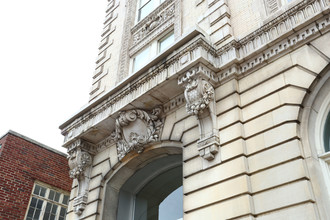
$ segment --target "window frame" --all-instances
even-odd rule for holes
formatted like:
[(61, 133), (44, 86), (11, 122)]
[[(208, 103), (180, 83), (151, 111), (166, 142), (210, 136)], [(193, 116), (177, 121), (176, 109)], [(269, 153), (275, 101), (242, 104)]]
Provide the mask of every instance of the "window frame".
[(324, 134), (325, 124), (328, 114), (330, 114), (330, 94), (328, 94), (323, 101), (321, 106), (319, 109), (315, 123), (314, 138), (315, 136), (315, 144), (319, 160), (326, 184), (328, 196), (330, 197), (330, 151), (325, 152), (324, 139)]
[(261, 13), (262, 24), (265, 24), (269, 22), (279, 16), (286, 11), (291, 8), (303, 1), (301, 0), (276, 0), (278, 9), (272, 12), (269, 12), (267, 1), (268, 0), (259, 0), (261, 4), (258, 6), (259, 10)]
[[(159, 54), (163, 52), (173, 44), (175, 40), (174, 31), (174, 30), (171, 31), (167, 33), (167, 34), (160, 38), (159, 39), (157, 42), (157, 54)], [(161, 50), (161, 43), (166, 41), (166, 40), (170, 38), (171, 37), (173, 37), (172, 41), (166, 46), (162, 49), (164, 50)]]
[[(55, 218), (57, 220), (60, 218), (60, 214), (63, 207), (65, 210), (65, 214), (63, 217), (64, 220), (66, 217), (67, 211), (70, 198), (70, 193), (52, 186), (38, 181), (36, 181), (33, 186), (30, 197), (28, 205), (26, 211), (24, 219), (28, 220), (28, 214), (30, 210), (31, 203), (33, 199), (37, 199), (37, 203), (40, 199), (42, 201), (42, 205), (40, 214), (38, 219), (43, 219), (47, 205), (47, 204), (51, 204), (51, 210), (53, 206), (53, 205), (57, 205), (56, 211)], [(44, 188), (45, 188), (45, 192), (44, 196), (43, 196), (39, 194), (35, 194), (35, 188), (38, 186)], [(49, 198), (51, 191), (55, 192), (53, 199), (53, 200)], [(59, 197), (58, 201), (55, 201), (56, 192), (60, 194)], [(67, 204), (64, 203), (64, 198), (67, 198)], [(33, 217), (34, 217), (35, 211), (34, 209)]]
[[(165, 1), (167, 0), (138, 0), (137, 6), (136, 17), (136, 22), (134, 23), (137, 23), (144, 19), (145, 18), (160, 5)], [(141, 18), (141, 9), (142, 9), (148, 5), (149, 4), (155, 4), (153, 5), (152, 5), (150, 10), (145, 16)], [(147, 1), (144, 4), (143, 3), (143, 1)], [(143, 5), (141, 5), (142, 3)]]
[[(140, 169), (128, 178), (122, 186), (118, 195), (117, 210), (117, 214), (116, 219), (127, 219), (131, 220), (136, 219), (135, 209), (138, 202), (136, 200), (139, 193), (143, 190), (148, 189), (148, 185), (152, 184), (154, 180), (158, 178), (159, 175), (167, 175), (169, 170), (170, 172), (174, 170), (176, 178), (177, 176), (179, 173), (177, 171), (181, 172), (181, 179), (175, 178), (175, 183), (173, 184), (178, 184), (178, 187), (173, 190), (169, 193), (163, 198), (162, 202), (170, 195), (176, 190), (182, 186), (182, 182), (183, 178), (182, 174), (182, 154), (176, 154), (174, 155), (169, 155), (165, 157), (157, 158)], [(158, 211), (159, 211), (160, 202), (157, 207)], [(182, 194), (182, 200), (183, 198), (183, 192)]]
[[(165, 34), (163, 34), (161, 35), (141, 49), (133, 56), (131, 57), (131, 61), (129, 75), (133, 75), (136, 71), (137, 72), (144, 67), (143, 66), (156, 57), (160, 54), (164, 52), (169, 48), (172, 46), (175, 41), (174, 29), (173, 28), (169, 30), (171, 31), (166, 31)], [(146, 61), (137, 69), (135, 69), (135, 66), (136, 58), (146, 50), (149, 50), (148, 56), (144, 59), (148, 60)], [(160, 51), (160, 42), (171, 36), (173, 36), (173, 42), (172, 42), (163, 49), (165, 50)]]

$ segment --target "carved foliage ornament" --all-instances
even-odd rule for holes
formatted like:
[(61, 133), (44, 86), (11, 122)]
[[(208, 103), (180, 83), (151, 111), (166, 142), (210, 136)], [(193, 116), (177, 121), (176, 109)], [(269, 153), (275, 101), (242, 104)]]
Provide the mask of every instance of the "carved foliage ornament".
[(95, 152), (93, 151), (95, 150), (94, 146), (80, 139), (72, 143), (68, 148), (68, 162), (70, 169), (69, 173), (71, 178), (77, 179), (78, 183), (78, 193), (73, 201), (73, 205), (74, 211), (77, 215), (81, 215), (87, 205), (88, 193), (89, 182), (92, 162), (92, 156)]
[(184, 85), (185, 89), (184, 93), (186, 101), (186, 109), (189, 115), (195, 115), (198, 121), (200, 133), (200, 138), (197, 143), (200, 156), (209, 161), (214, 159), (219, 150), (219, 139), (217, 129), (217, 122), (215, 112), (215, 94), (214, 89), (211, 83), (216, 84), (217, 80), (214, 73), (206, 67), (201, 64), (196, 67), (186, 72), (183, 76), (179, 78), (178, 83)]
[(85, 142), (79, 139), (72, 144), (68, 150), (69, 155), (68, 157), (68, 161), (70, 169), (69, 173), (71, 178), (78, 178), (83, 175), (86, 168), (92, 164), (92, 156), (87, 152), (91, 150), (92, 146), (91, 146)]
[(131, 110), (125, 111), (120, 112), (118, 117), (116, 120), (115, 131), (111, 134), (112, 139), (116, 142), (117, 150), (119, 161), (127, 154), (133, 150), (137, 151), (138, 153), (142, 153), (145, 145), (151, 142), (158, 141), (160, 133), (163, 123), (159, 117), (162, 108), (156, 107), (151, 113), (147, 113), (146, 111), (138, 109)]
[[(83, 175), (84, 172), (86, 168), (92, 164), (92, 158), (90, 154), (86, 152), (82, 152), (80, 149), (76, 151), (75, 152), (69, 160), (70, 174), (70, 178), (79, 178), (79, 176)], [(71, 158), (76, 158), (74, 159)]]
[(188, 114), (193, 115), (198, 115), (202, 113), (204, 109), (208, 107), (210, 102), (214, 99), (214, 90), (210, 83), (200, 78), (197, 78), (193, 79), (188, 79), (188, 80), (184, 94), (185, 94), (186, 102), (186, 107)]

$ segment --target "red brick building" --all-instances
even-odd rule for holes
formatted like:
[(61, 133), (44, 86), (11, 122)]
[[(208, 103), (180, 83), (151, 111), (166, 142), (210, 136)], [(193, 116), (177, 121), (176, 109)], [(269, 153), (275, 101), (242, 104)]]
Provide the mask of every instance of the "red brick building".
[(66, 212), (72, 181), (69, 176), (69, 169), (67, 159), (65, 154), (15, 132), (10, 131), (0, 138), (0, 220), (38, 219), (56, 219), (60, 220), (65, 219)]

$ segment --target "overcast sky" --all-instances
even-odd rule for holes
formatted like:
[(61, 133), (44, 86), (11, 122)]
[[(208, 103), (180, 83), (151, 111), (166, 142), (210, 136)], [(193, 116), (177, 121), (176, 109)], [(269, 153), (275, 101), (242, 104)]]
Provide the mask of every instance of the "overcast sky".
[(0, 117), (0, 137), (10, 129), (51, 147), (66, 152), (61, 146), (63, 142), (63, 137), (58, 129), (59, 125), (68, 119), (88, 102), (88, 95), (92, 80), (92, 75), (95, 65), (106, 8), (107, 0), (58, 0), (54, 1), (46, 0), (2, 0), (0, 4)]

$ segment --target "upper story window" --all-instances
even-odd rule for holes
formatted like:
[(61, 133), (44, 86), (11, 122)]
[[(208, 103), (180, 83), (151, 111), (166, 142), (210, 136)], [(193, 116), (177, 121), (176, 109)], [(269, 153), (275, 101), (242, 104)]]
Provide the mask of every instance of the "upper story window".
[(171, 32), (162, 37), (157, 40), (154, 41), (149, 44), (136, 55), (133, 59), (132, 71), (131, 72), (133, 73), (142, 68), (144, 65), (158, 54), (161, 53), (167, 49), (174, 41), (174, 31), (171, 31)]
[(160, 53), (162, 52), (170, 46), (174, 41), (174, 33), (173, 31), (167, 35), (159, 40), (158, 43), (158, 52)]
[(323, 132), (323, 136), (324, 148), (325, 152), (329, 152), (330, 150), (330, 112), (329, 112), (326, 119)]
[(36, 183), (34, 186), (29, 206), (26, 217), (26, 220), (65, 220), (69, 198), (69, 194), (56, 189), (51, 188), (42, 184)]
[(296, 0), (265, 0), (265, 6), (267, 14), (268, 15), (270, 15), (274, 13), (280, 9), (282, 7)]
[(166, 0), (139, 0), (138, 7), (138, 17), (137, 21), (139, 21), (141, 20), (149, 14), (163, 2)]
[(148, 61), (150, 54), (150, 48), (148, 45), (148, 47), (139, 52), (134, 58), (133, 61), (133, 71), (131, 72), (135, 72), (143, 67), (144, 64)]

